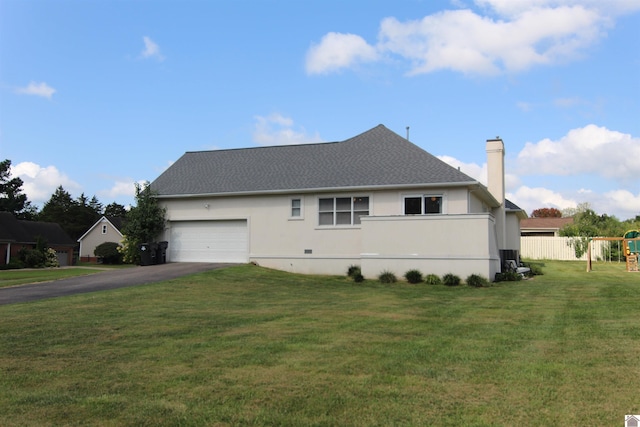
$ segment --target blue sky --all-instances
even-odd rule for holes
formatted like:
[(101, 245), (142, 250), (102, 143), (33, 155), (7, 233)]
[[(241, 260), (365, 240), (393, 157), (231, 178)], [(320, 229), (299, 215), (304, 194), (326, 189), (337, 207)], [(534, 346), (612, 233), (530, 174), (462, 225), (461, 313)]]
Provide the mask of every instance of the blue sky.
[(408, 125), (411, 141), (483, 182), (486, 174), (485, 140), (500, 136), (506, 144), (507, 197), (527, 211), (542, 207), (570, 208), (587, 201), (595, 211), (627, 219), (640, 214), (640, 0), (463, 0), (325, 1), (270, 0), (168, 1), (0, 0), (0, 159), (12, 160), (12, 175), (22, 177), (29, 200), (41, 206), (60, 184), (75, 197), (96, 195), (102, 203), (132, 204), (134, 182), (151, 181), (186, 151), (344, 140), (381, 124), (404, 136)]

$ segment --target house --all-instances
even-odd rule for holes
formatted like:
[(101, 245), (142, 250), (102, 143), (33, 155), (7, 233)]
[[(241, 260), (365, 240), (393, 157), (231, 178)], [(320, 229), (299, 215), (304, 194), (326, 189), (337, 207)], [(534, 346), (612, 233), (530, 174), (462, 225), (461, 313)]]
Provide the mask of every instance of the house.
[(73, 252), (76, 245), (72, 238), (56, 223), (35, 221), (18, 220), (10, 212), (0, 212), (0, 265), (5, 265), (18, 258), (19, 251), (23, 248), (34, 249), (39, 238), (45, 241), (47, 246), (55, 250), (57, 254), (58, 262), (60, 266), (68, 266), (73, 264)]
[(121, 231), (124, 219), (116, 217), (109, 217), (103, 216), (95, 223), (77, 240), (80, 245), (79, 253), (80, 261), (91, 262), (97, 262), (97, 258), (94, 253), (96, 247), (105, 242), (111, 242), (120, 243), (123, 238)]
[(526, 218), (521, 221), (521, 234), (523, 237), (536, 236), (548, 236), (559, 237), (559, 230), (565, 226), (573, 223), (573, 217), (567, 217), (561, 218), (553, 217), (544, 217), (540, 218)]
[(168, 262), (253, 262), (266, 267), (308, 274), (345, 274), (350, 265), (359, 265), (365, 277), (375, 277), (384, 269), (401, 276), (411, 268), (435, 274), (454, 273), (464, 278), (473, 273), (492, 278), (500, 271), (504, 259), (515, 259), (519, 250), (520, 235), (519, 222), (527, 214), (504, 199), (504, 143), (499, 138), (486, 141), (489, 170), (488, 187), (435, 157), (381, 124), (370, 130), (342, 142), (191, 152), (187, 152), (150, 184), (160, 203), (166, 210), (167, 226), (160, 240), (169, 241)]

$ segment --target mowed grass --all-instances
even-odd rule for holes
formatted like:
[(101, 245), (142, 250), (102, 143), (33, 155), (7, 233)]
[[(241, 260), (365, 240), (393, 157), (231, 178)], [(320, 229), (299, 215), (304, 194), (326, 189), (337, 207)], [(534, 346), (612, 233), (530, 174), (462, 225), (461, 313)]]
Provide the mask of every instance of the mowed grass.
[(545, 262), (544, 275), (528, 281), (499, 283), (489, 289), (401, 284), (383, 285), (371, 280), (358, 285), (344, 278), (294, 275), (251, 266), (239, 266), (145, 286), (0, 307), (0, 426), (56, 425), (215, 426), (237, 425), (322, 426), (454, 425), (485, 426), (506, 425), (623, 425), (625, 414), (640, 414), (640, 273), (626, 273), (623, 264), (597, 265), (592, 273), (585, 273), (585, 263)]
[(6, 270), (0, 271), (0, 288), (25, 284), (43, 282), (84, 275), (93, 274), (101, 271), (102, 268), (94, 267), (88, 268), (57, 268), (35, 269), (24, 269)]

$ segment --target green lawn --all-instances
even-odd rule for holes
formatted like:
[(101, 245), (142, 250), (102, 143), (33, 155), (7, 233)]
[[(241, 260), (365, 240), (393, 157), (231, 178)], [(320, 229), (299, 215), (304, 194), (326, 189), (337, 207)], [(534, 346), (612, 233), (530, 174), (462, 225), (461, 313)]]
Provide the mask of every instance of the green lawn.
[(54, 268), (32, 269), (24, 269), (6, 270), (0, 271), (0, 288), (5, 287), (33, 283), (44, 282), (77, 276), (92, 274), (97, 273), (103, 269), (95, 267), (85, 268)]
[(293, 275), (244, 265), (151, 285), (0, 307), (0, 426), (57, 425), (178, 425), (182, 426), (269, 425), (297, 426), (482, 425), (623, 425), (625, 414), (640, 414), (640, 273), (626, 273), (623, 264), (599, 264), (588, 274), (583, 263), (546, 262), (543, 275), (529, 281), (500, 283), (490, 288), (448, 287), (405, 284), (383, 285), (371, 280), (358, 285), (344, 278)]

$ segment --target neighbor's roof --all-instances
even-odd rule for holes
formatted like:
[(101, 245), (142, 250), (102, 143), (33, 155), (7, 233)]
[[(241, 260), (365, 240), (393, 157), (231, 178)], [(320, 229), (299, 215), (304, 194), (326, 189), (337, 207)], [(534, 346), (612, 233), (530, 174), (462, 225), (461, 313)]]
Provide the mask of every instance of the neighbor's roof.
[(103, 215), (79, 238), (76, 240), (79, 242), (85, 238), (90, 232), (105, 220), (110, 223), (117, 233), (118, 232), (122, 236), (121, 230), (124, 222), (124, 219), (120, 217), (106, 216)]
[(35, 244), (38, 237), (42, 237), (49, 245), (65, 245), (74, 246), (75, 243), (62, 228), (59, 224), (50, 222), (19, 220), (14, 217), (10, 212), (0, 212), (0, 241), (30, 244)]
[(187, 152), (153, 182), (150, 187), (161, 196), (180, 196), (312, 190), (339, 188), (356, 188), (442, 184), (448, 185), (479, 184), (476, 180), (449, 165), (383, 126), (379, 125), (359, 135), (341, 142), (193, 152)]
[(560, 229), (568, 224), (572, 224), (575, 220), (571, 217), (542, 217), (538, 218), (534, 217), (532, 218), (528, 218), (521, 221), (521, 229), (556, 230)]

